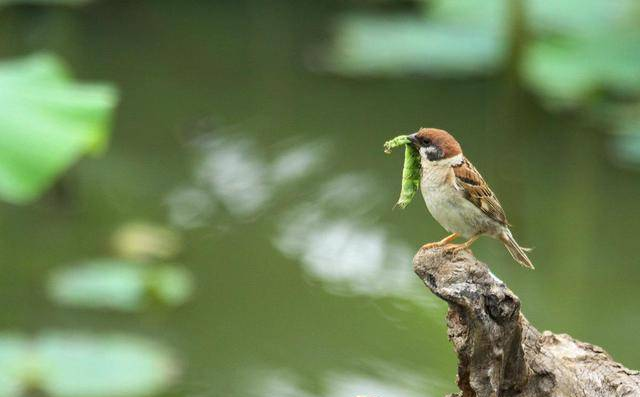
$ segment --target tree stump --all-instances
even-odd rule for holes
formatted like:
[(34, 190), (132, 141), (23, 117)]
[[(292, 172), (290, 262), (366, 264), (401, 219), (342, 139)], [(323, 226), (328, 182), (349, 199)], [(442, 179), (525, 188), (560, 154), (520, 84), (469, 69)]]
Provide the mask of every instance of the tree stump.
[(601, 347), (578, 341), (565, 334), (554, 334), (548, 331), (541, 333), (529, 323), (520, 311), (520, 300), (503, 282), (493, 275), (485, 264), (479, 261), (467, 250), (453, 254), (439, 248), (419, 251), (414, 258), (414, 271), (434, 294), (448, 303), (449, 309), (447, 317), (448, 335), (458, 356), (458, 368), (457, 381), (460, 392), (449, 397), (585, 397), (640, 396), (640, 372), (628, 369), (616, 362)]

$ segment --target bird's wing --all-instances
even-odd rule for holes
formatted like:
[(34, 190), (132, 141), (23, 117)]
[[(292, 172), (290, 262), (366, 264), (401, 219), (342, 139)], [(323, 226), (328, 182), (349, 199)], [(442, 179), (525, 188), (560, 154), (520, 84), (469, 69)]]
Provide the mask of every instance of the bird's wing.
[(504, 225), (509, 225), (505, 214), (496, 196), (491, 190), (480, 174), (467, 158), (463, 158), (463, 161), (458, 165), (452, 166), (455, 177), (456, 187), (461, 190), (465, 198), (472, 203), (492, 219)]

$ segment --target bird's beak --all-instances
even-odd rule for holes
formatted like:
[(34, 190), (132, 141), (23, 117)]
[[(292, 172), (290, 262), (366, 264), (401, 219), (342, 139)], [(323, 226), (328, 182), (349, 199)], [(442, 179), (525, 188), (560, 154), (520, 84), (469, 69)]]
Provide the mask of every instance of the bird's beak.
[(417, 137), (416, 136), (417, 133), (415, 133), (407, 136), (407, 137), (412, 144), (416, 147), (418, 147), (419, 146)]

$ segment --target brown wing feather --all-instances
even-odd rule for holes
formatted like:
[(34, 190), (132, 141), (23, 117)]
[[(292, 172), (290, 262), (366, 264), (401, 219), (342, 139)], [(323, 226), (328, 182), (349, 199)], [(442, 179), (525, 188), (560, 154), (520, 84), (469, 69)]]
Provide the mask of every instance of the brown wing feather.
[(464, 157), (463, 162), (459, 165), (452, 167), (456, 179), (456, 183), (464, 192), (465, 197), (478, 208), (494, 220), (504, 225), (509, 225), (505, 214), (497, 198), (484, 180), (481, 175), (471, 163)]

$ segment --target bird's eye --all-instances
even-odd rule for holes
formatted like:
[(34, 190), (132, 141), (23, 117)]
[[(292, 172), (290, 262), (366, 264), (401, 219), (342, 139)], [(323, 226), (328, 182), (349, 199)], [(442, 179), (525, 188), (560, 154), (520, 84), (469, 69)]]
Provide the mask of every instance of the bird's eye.
[(423, 145), (426, 146), (430, 145), (431, 143), (432, 142), (428, 139), (423, 139)]

